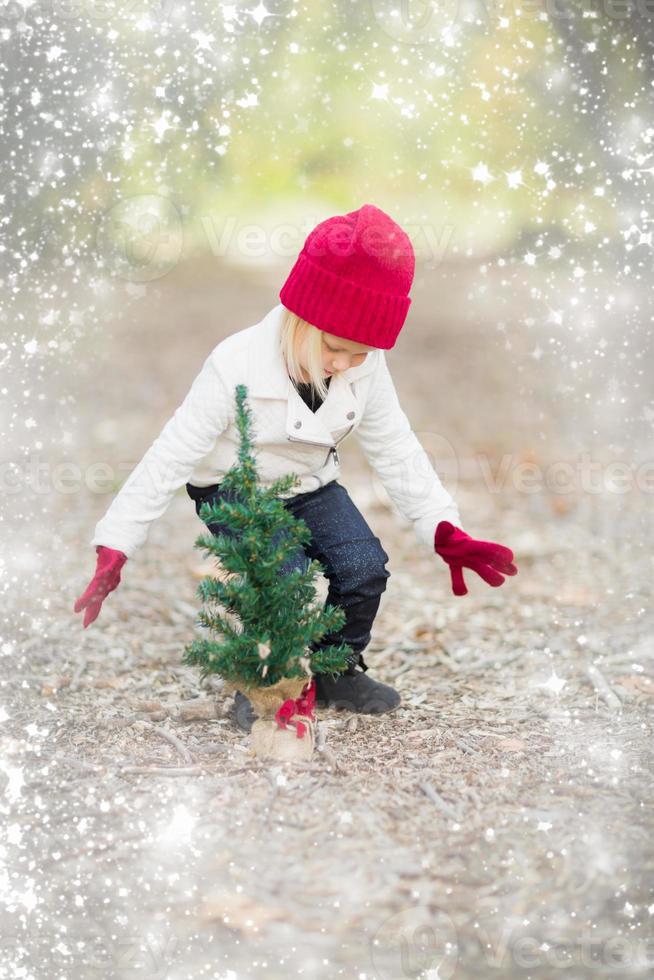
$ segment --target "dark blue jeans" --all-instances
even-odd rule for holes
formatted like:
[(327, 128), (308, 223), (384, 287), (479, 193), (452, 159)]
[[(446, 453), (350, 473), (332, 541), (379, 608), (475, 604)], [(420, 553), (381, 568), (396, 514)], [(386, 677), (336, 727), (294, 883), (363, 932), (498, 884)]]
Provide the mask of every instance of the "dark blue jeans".
[[(311, 541), (297, 552), (281, 569), (285, 574), (298, 567), (307, 570), (310, 560), (317, 560), (323, 567), (329, 586), (325, 606), (338, 605), (345, 611), (346, 623), (339, 631), (325, 635), (311, 646), (312, 650), (343, 642), (352, 647), (347, 673), (354, 673), (357, 665), (365, 672), (368, 668), (361, 654), (370, 641), (372, 625), (390, 574), (385, 566), (390, 558), (343, 486), (334, 480), (316, 490), (283, 499), (284, 506), (297, 518), (302, 518), (311, 532)], [(222, 499), (234, 499), (217, 485), (202, 488), (186, 484), (187, 493), (195, 502), (197, 516), (203, 502), (218, 502)], [(207, 525), (212, 533), (233, 534), (225, 525), (213, 523)]]

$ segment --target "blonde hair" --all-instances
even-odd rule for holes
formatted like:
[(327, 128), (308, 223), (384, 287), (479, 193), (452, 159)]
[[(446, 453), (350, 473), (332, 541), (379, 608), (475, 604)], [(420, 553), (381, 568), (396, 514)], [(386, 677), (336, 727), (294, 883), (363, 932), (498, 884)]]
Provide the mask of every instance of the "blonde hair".
[(323, 400), (327, 397), (328, 389), (323, 372), (322, 350), (323, 332), (318, 328), (286, 309), (280, 332), (281, 348), (285, 361), (288, 373), (292, 380), (298, 384), (305, 383), (302, 379), (302, 368), (298, 359), (298, 353), (304, 338), (308, 335), (306, 350), (307, 371), (309, 375), (310, 382), (315, 386), (319, 395)]

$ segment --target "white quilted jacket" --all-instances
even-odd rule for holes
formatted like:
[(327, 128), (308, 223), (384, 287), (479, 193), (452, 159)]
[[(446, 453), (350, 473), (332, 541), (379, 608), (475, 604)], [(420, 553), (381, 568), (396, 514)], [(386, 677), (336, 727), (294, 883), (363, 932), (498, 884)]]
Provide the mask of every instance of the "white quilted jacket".
[(252, 414), (254, 450), (261, 484), (268, 485), (281, 476), (294, 471), (301, 482), (283, 496), (311, 491), (340, 476), (337, 445), (354, 432), (370, 465), (375, 469), (397, 510), (412, 522), (418, 541), (433, 553), (433, 535), (438, 521), (446, 519), (462, 527), (456, 504), (441, 483), (399, 403), (382, 348), (371, 351), (361, 364), (332, 376), (327, 397), (315, 413), (307, 407), (288, 376), (279, 343), (284, 307), (279, 303), (259, 322), (225, 338), (210, 352), (184, 400), (122, 486), (96, 528), (90, 544), (112, 547), (131, 557), (146, 540), (150, 524), (163, 515), (177, 490), (188, 482), (200, 487), (218, 483), (237, 460), (238, 432), (235, 422), (235, 386), (243, 382), (247, 387), (247, 402)]

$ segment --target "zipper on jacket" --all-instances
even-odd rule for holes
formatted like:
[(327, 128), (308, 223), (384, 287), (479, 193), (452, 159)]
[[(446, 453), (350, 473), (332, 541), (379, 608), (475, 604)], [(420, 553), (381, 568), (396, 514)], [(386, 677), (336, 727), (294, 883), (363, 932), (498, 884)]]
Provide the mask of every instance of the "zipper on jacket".
[(329, 459), (329, 457), (333, 452), (335, 464), (340, 465), (340, 460), (337, 447), (343, 439), (347, 437), (354, 427), (352, 424), (345, 434), (337, 440), (337, 442), (333, 445), (312, 440), (307, 440), (299, 439), (291, 435), (287, 435), (287, 440), (301, 442), (306, 444), (324, 446), (329, 446), (329, 451), (324, 465), (326, 465)]

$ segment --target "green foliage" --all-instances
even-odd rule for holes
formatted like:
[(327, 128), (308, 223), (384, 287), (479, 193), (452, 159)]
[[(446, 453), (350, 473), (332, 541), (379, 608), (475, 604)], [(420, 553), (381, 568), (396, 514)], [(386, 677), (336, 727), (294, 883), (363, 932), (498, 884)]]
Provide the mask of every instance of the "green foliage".
[(307, 663), (314, 672), (338, 673), (346, 667), (351, 648), (348, 644), (330, 645), (318, 650), (312, 648), (323, 636), (339, 629), (346, 619), (343, 610), (335, 606), (317, 609), (314, 579), (324, 568), (313, 560), (306, 571), (295, 569), (289, 574), (279, 574), (285, 561), (312, 538), (305, 522), (292, 516), (278, 496), (299, 482), (295, 473), (284, 476), (265, 489), (259, 485), (250, 432), (252, 422), (245, 385), (237, 385), (236, 394), (239, 440), (238, 461), (221, 480), (221, 490), (230, 491), (233, 499), (201, 505), (200, 516), (207, 524), (218, 523), (229, 528), (231, 534), (202, 534), (196, 539), (195, 546), (218, 558), (229, 577), (224, 581), (209, 575), (201, 580), (197, 593), (204, 605), (197, 621), (210, 632), (211, 638), (198, 638), (185, 648), (182, 663), (200, 666), (201, 678), (216, 672), (229, 681), (268, 687), (284, 677), (305, 677)]
[[(195, 31), (177, 32), (175, 44), (163, 45), (157, 31), (144, 31), (138, 18), (113, 18), (111, 39), (77, 29), (71, 44), (93, 45), (86, 61), (88, 100), (102, 98), (112, 111), (95, 111), (102, 138), (89, 139), (85, 127), (69, 125), (68, 152), (87, 160), (86, 171), (75, 167), (44, 182), (54, 221), (64, 185), (68, 196), (78, 180), (84, 208), (66, 209), (64, 226), (81, 227), (98, 208), (108, 210), (115, 204), (117, 185), (123, 199), (143, 195), (144, 186), (157, 188), (162, 201), (185, 202), (178, 218), (163, 218), (168, 235), (183, 221), (184, 245), (214, 256), (232, 252), (238, 260), (247, 249), (238, 236), (251, 223), (271, 233), (285, 225), (311, 230), (304, 224), (371, 200), (404, 224), (413, 222), (414, 247), (433, 260), (434, 244), (426, 236), (446, 236), (441, 247), (485, 250), (519, 239), (522, 229), (538, 234), (557, 227), (586, 244), (591, 220), (598, 240), (615, 226), (616, 196), (629, 201), (631, 176), (622, 177), (627, 161), (647, 152), (646, 120), (651, 91), (652, 61), (643, 0), (594, 11), (587, 0), (568, 0), (561, 13), (545, 12), (544, 4), (486, 4), (476, 1), (448, 4), (327, 3), (307, 0), (299, 7), (286, 3), (260, 23), (225, 16), (224, 6), (198, 0), (203, 44)], [(157, 251), (166, 235), (144, 234), (144, 222), (116, 221), (116, 234), (122, 242), (127, 228), (137, 245)], [(289, 263), (301, 246), (291, 235), (268, 249)], [(95, 92), (97, 64), (101, 75), (122, 79), (108, 94)], [(63, 118), (77, 106), (60, 93), (50, 110)], [(488, 166), (488, 183), (472, 176), (480, 162)], [(606, 130), (621, 135), (614, 148)], [(107, 146), (97, 167), (98, 145)]]

